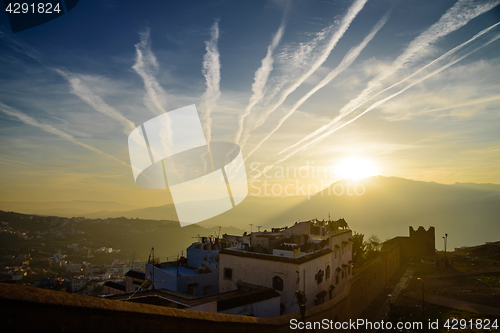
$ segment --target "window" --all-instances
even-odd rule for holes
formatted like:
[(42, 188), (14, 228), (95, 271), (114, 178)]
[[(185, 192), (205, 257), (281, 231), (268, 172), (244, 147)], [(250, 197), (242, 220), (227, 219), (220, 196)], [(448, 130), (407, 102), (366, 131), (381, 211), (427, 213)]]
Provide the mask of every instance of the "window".
[(224, 268), (224, 279), (231, 280), (232, 280), (232, 269), (230, 268)]
[(326, 279), (327, 281), (330, 277), (331, 273), (331, 269), (329, 265), (326, 267)]
[(320, 270), (319, 270), (317, 274), (316, 273), (315, 277), (317, 281), (317, 284), (319, 284), (323, 281), (324, 271)]
[(315, 305), (319, 305), (324, 303), (324, 299), (327, 294), (327, 292), (326, 291), (322, 291), (316, 295), (315, 298)]
[(336, 274), (336, 284), (339, 284), (339, 274)]
[(276, 276), (272, 278), (273, 288), (274, 289), (278, 291), (283, 291), (283, 279), (281, 277), (277, 276)]
[(210, 291), (212, 287), (212, 285), (205, 285), (203, 288), (203, 292), (204, 296), (205, 296), (210, 294)]
[(329, 292), (329, 296), (331, 300), (332, 298), (333, 290), (336, 288), (332, 285), (330, 285)]
[(196, 288), (198, 284), (199, 283), (195, 283), (191, 284), (188, 284), (187, 287), (187, 294), (190, 295), (195, 296), (196, 294)]

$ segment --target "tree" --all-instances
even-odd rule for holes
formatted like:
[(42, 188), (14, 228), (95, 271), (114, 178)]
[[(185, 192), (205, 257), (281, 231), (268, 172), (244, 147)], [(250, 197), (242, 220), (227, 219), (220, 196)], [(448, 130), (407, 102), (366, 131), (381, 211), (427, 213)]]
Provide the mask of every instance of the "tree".
[(377, 236), (373, 235), (365, 242), (364, 239), (364, 235), (359, 233), (355, 232), (352, 238), (353, 242), (353, 263), (359, 265), (363, 264), (366, 261), (377, 257), (378, 256), (382, 246), (382, 242), (380, 240)]
[(374, 235), (372, 235), (365, 244), (366, 246), (365, 260), (369, 260), (374, 258), (378, 256), (382, 246), (382, 243), (378, 237)]
[(365, 255), (366, 247), (366, 243), (363, 242), (364, 235), (359, 233), (354, 232), (354, 234), (352, 238), (353, 240), (353, 245), (352, 249), (353, 253), (353, 263), (358, 265), (362, 264)]

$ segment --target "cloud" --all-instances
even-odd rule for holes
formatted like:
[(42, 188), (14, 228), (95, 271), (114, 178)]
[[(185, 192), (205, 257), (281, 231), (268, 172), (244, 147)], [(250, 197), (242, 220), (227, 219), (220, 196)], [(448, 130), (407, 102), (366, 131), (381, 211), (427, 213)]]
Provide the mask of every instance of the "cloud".
[[(268, 166), (265, 170), (267, 170), (285, 161), (295, 154), (306, 149), (323, 140), (331, 134), (358, 119), (358, 118), (404, 92), (414, 86), (441, 72), (465, 58), (480, 49), (492, 43), (500, 38), (500, 34), (497, 34), (487, 42), (483, 44), (462, 56), (456, 59), (451, 61), (444, 65), (421, 78), (413, 82), (397, 92), (374, 103), (365, 110), (351, 119), (339, 126), (326, 132), (307, 143), (301, 147), (297, 148), (282, 158)], [(339, 115), (334, 120), (338, 121), (347, 115)], [(260, 177), (263, 173), (259, 173), (250, 180)]]
[[(439, 103), (446, 106), (423, 109), (423, 111), (415, 112), (408, 111), (403, 114), (395, 113), (384, 109), (384, 113), (393, 113), (383, 118), (392, 121), (398, 121), (409, 120), (418, 115), (425, 115), (434, 114), (438, 117), (442, 117), (444, 114), (435, 114), (442, 111), (452, 110), (472, 106), (481, 105), (500, 100), (500, 95), (496, 95), (475, 99), (469, 99), (465, 98), (464, 102), (449, 104), (449, 103), (457, 99), (451, 98), (443, 99), (448, 103)], [(433, 93), (428, 94), (421, 94), (414, 96), (411, 101), (406, 99), (402, 102), (407, 106), (413, 104), (417, 105), (422, 104), (422, 100), (428, 103), (435, 97)], [(461, 113), (454, 112), (450, 115), (454, 116), (469, 117), (475, 114), (474, 110), (467, 112), (459, 112)]]
[(92, 107), (93, 109), (102, 114), (121, 123), (123, 126), (123, 132), (127, 135), (136, 128), (136, 125), (125, 117), (119, 112), (115, 109), (103, 101), (99, 96), (95, 94), (77, 77), (73, 77), (59, 69), (56, 69), (56, 73), (57, 72), (65, 78), (67, 79), (70, 84), (71, 88), (71, 92), (77, 96)]
[(125, 166), (129, 167), (131, 166), (119, 159), (100, 150), (96, 148), (81, 142), (77, 140), (72, 136), (50, 125), (40, 123), (33, 118), (25, 114), (11, 108), (4, 104), (0, 102), (0, 110), (8, 115), (16, 118), (28, 125), (34, 126), (39, 128), (47, 132), (58, 136), (68, 141), (73, 143), (106, 157), (114, 160)]
[(220, 88), (220, 80), (221, 76), (220, 71), (220, 57), (217, 45), (219, 34), (219, 30), (218, 21), (216, 21), (211, 28), (211, 39), (205, 42), (206, 46), (206, 53), (204, 56), (202, 72), (205, 78), (207, 87), (201, 98), (200, 111), (203, 122), (202, 123), (204, 132), (207, 139), (207, 143), (210, 143), (211, 139), (211, 131), (212, 123), (211, 114), (217, 105), (217, 101), (221, 95)]
[(360, 44), (350, 50), (344, 57), (339, 65), (333, 70), (320, 82), (297, 102), (292, 107), (278, 122), (278, 123), (247, 155), (246, 158), (249, 158), (256, 150), (260, 148), (265, 141), (276, 132), (287, 119), (304, 103), (315, 93), (326, 85), (351, 65), (370, 41), (371, 41), (376, 34), (385, 24), (389, 18), (389, 14), (385, 14), (379, 21), (368, 35), (364, 39)]
[(155, 56), (151, 50), (150, 43), (150, 31), (149, 28), (144, 31), (139, 33), (141, 41), (135, 45), (136, 51), (136, 61), (132, 68), (140, 75), (143, 80), (146, 91), (146, 95), (144, 101), (145, 105), (155, 114), (160, 115), (166, 112), (165, 107), (166, 107), (167, 97), (165, 92), (154, 77), (154, 73), (158, 70), (158, 64)]
[(0, 31), (0, 38), (2, 38), (10, 48), (17, 52), (21, 53), (29, 57), (45, 67), (45, 65), (42, 59), (42, 55), (35, 49), (30, 46), (24, 42), (17, 39), (6, 34), (2, 31)]
[(287, 6), (280, 25), (277, 31), (274, 35), (271, 42), (268, 47), (266, 56), (261, 60), (261, 67), (255, 72), (254, 81), (252, 85), (252, 91), (253, 93), (243, 113), (239, 115), (238, 122), (238, 129), (235, 135), (234, 142), (238, 145), (243, 131), (245, 118), (249, 115), (251, 110), (257, 103), (261, 101), (264, 96), (264, 90), (270, 74), (273, 69), (273, 61), (274, 63), (273, 53), (280, 42), (285, 30), (285, 22), (289, 6)]
[[(256, 120), (252, 127), (245, 130), (243, 135), (242, 146), (246, 143), (250, 132), (263, 124), (272, 113), (285, 101), (289, 94), (296, 90), (300, 85), (324, 63), (338, 42), (347, 30), (354, 19), (364, 6), (367, 0), (356, 0), (353, 5), (349, 8), (347, 14), (340, 20), (340, 24), (338, 28), (333, 34), (324, 48), (307, 71), (281, 93), (277, 101), (269, 106)], [(303, 67), (306, 62), (314, 53), (315, 46), (326, 37), (326, 35), (335, 27), (331, 26), (322, 30), (310, 44), (301, 44), (299, 50), (288, 60), (290, 68)], [(277, 88), (280, 89), (285, 85), (284, 81), (277, 83)], [(284, 80), (287, 80), (286, 75)]]
[(352, 112), (379, 94), (386, 91), (407, 80), (428, 67), (449, 56), (455, 52), (492, 29), (496, 24), (482, 31), (464, 43), (447, 52), (443, 55), (406, 78), (375, 94), (375, 92), (389, 76), (410, 63), (414, 62), (424, 54), (429, 45), (438, 39), (456, 30), (465, 25), (472, 19), (488, 11), (498, 5), (500, 1), (493, 1), (486, 3), (477, 4), (477, 1), (460, 0), (451, 8), (433, 25), (413, 40), (410, 44), (394, 62), (389, 67), (368, 83), (367, 87), (355, 98), (349, 102), (339, 111), (339, 115), (327, 124), (308, 135), (298, 142), (284, 149), (280, 153), (290, 150), (328, 130), (346, 115)]

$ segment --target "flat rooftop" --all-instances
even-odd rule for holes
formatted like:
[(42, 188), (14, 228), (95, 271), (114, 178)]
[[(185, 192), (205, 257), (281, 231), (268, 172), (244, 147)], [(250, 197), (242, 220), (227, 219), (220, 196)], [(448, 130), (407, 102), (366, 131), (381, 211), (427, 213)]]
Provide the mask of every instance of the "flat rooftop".
[(290, 257), (275, 255), (250, 252), (244, 250), (240, 250), (235, 248), (227, 248), (220, 251), (221, 256), (223, 254), (236, 256), (263, 260), (284, 262), (294, 264), (301, 264), (306, 262), (323, 256), (334, 252), (328, 248), (317, 251), (296, 257)]
[(171, 275), (176, 276), (177, 276), (177, 272), (180, 276), (189, 276), (198, 275), (200, 271), (196, 268), (192, 268), (183, 266), (171, 266), (169, 267), (161, 268), (157, 268), (164, 272)]

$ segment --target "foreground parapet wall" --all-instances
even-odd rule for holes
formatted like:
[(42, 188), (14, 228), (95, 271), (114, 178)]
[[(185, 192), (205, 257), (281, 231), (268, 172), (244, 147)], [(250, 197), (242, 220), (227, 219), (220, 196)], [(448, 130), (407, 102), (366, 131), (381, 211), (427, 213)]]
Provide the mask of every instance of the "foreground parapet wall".
[[(299, 312), (272, 318), (262, 318), (183, 310), (136, 303), (130, 303), (65, 293), (17, 285), (0, 283), (0, 332), (121, 332), (185, 332), (198, 331), (219, 333), (229, 331), (235, 331), (239, 333), (254, 332), (265, 333), (290, 332), (290, 320), (295, 319), (300, 320)], [(397, 242), (384, 250), (380, 256), (357, 273), (346, 285), (345, 289), (337, 296), (321, 305), (308, 309), (306, 313), (306, 321), (321, 321), (325, 319), (342, 322), (359, 317), (399, 267), (399, 245)]]

